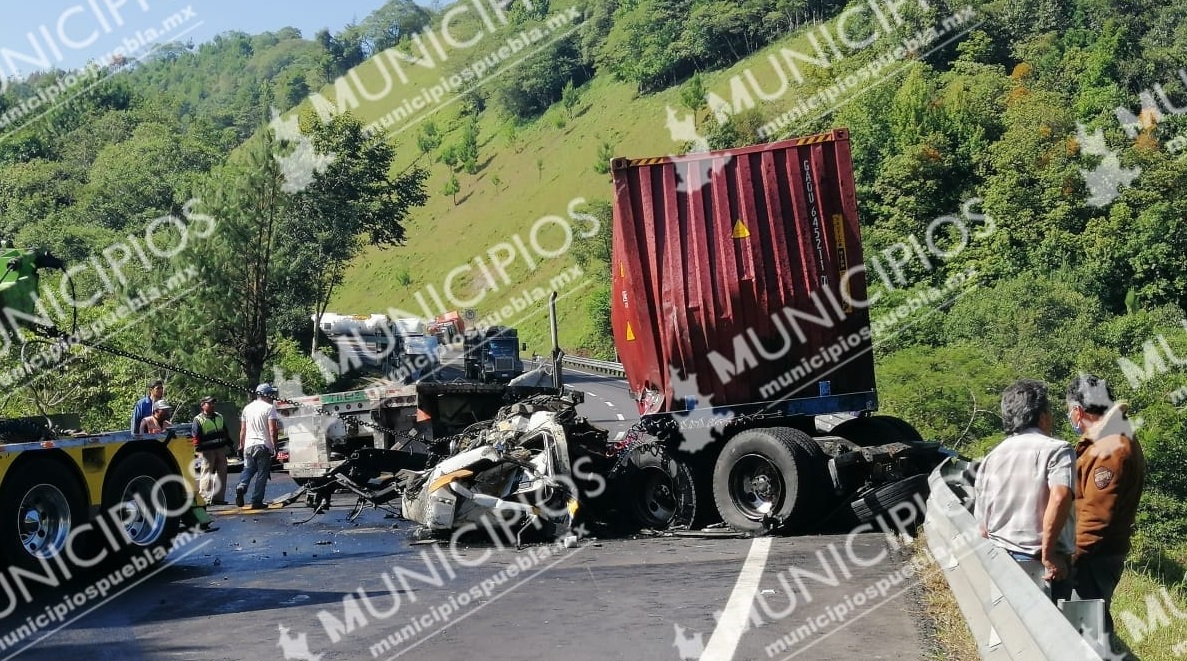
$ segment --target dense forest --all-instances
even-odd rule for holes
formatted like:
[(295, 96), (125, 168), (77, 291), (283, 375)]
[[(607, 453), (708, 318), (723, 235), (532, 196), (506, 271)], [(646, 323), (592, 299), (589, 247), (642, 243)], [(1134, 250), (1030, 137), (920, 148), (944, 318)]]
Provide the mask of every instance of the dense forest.
[[(373, 55), (390, 48), (411, 50), (409, 37), (441, 16), (405, 0), (396, 0), (335, 36), (323, 31), (310, 40), (290, 29), (262, 35), (226, 34), (202, 46), (172, 43), (141, 64), (113, 69), (103, 84), (46, 120), (10, 132), (0, 144), (0, 233), (21, 245), (46, 245), (69, 263), (81, 263), (150, 229), (162, 217), (221, 219), (216, 240), (203, 242), (195, 259), (146, 260), (99, 303), (79, 311), (80, 324), (114, 311), (131, 292), (196, 268), (198, 287), (105, 340), (110, 344), (246, 385), (278, 367), (316, 389), (322, 377), (307, 357), (308, 315), (330, 300), (346, 266), (367, 246), (400, 246), (405, 222), (430, 197), (421, 165), (446, 164), (451, 179), (439, 194), (458, 204), (457, 174), (478, 172), (478, 150), (516, 149), (518, 134), (560, 105), (571, 119), (583, 90), (606, 78), (631, 85), (639, 99), (674, 90), (713, 148), (728, 148), (843, 126), (851, 131), (866, 258), (886, 258), (907, 239), (926, 240), (938, 219), (963, 213), (993, 226), (944, 259), (910, 259), (897, 280), (875, 284), (874, 320), (889, 319), (900, 305), (971, 270), (975, 281), (903, 323), (883, 324), (875, 336), (882, 407), (968, 455), (977, 456), (1001, 438), (997, 393), (1020, 376), (1044, 379), (1056, 394), (1081, 370), (1103, 374), (1139, 420), (1151, 472), (1134, 565), (1181, 582), (1187, 532), (1187, 479), (1176, 463), (1187, 451), (1181, 355), (1187, 358), (1187, 164), (1180, 158), (1187, 141), (1187, 4), (1112, 0), (1014, 0), (974, 4), (960, 34), (925, 51), (908, 51), (891, 76), (865, 86), (833, 111), (771, 127), (791, 101), (740, 95), (733, 83), (706, 84), (708, 74), (745, 62), (755, 71), (770, 70), (771, 47), (803, 41), (846, 15), (844, 3), (806, 0), (583, 0), (581, 29), (548, 43), (540, 52), (467, 96), (453, 125), (461, 139), (444, 139), (433, 121), (418, 128), (416, 167), (394, 167), (394, 148), (347, 116), (321, 126), (306, 113), (299, 124), (320, 152), (339, 156), (299, 192), (289, 192), (274, 154), (300, 149), (279, 136), (270, 109), (287, 110)], [(51, 409), (84, 411), (89, 426), (119, 425), (150, 367), (76, 350), (70, 366), (5, 399), (4, 415)], [(804, 65), (797, 93), (805, 96), (869, 67), (881, 52), (853, 48), (827, 66)], [(894, 39), (905, 39), (967, 8), (961, 4), (895, 3)], [(583, 346), (611, 357), (607, 285), (584, 294), (595, 330)], [(606, 235), (579, 244), (574, 258), (591, 268), (609, 268)], [(62, 74), (52, 71), (12, 85), (0, 99), (0, 112)], [(512, 7), (514, 22), (538, 21), (570, 3), (537, 1)], [(506, 147), (479, 136), (479, 121), (495, 117), (507, 127)], [(206, 384), (178, 374), (170, 387), (191, 402)], [(870, 13), (850, 20), (851, 34), (869, 34), (879, 29)], [(608, 218), (608, 202), (592, 200), (591, 211)], [(4, 370), (19, 368), (20, 357), (10, 350)], [(593, 168), (602, 176), (608, 150)]]

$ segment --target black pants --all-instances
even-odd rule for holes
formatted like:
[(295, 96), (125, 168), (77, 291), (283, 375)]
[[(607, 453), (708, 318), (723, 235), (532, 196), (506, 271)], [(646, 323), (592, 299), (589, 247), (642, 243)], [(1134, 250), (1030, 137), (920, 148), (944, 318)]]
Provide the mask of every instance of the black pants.
[(1110, 612), (1113, 594), (1120, 580), (1124, 566), (1125, 555), (1087, 555), (1080, 558), (1075, 565), (1075, 589), (1079, 599), (1104, 599), (1106, 612), (1105, 617), (1106, 632), (1110, 633), (1114, 632), (1114, 623)]

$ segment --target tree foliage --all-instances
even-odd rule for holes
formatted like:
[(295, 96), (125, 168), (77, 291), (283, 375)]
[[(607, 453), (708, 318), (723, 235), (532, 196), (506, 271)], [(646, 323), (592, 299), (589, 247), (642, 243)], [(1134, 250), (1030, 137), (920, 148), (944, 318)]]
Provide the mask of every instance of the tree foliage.
[(246, 377), (246, 384), (260, 383), (265, 363), (273, 356), (274, 348), (270, 341), (277, 332), (277, 312), (292, 308), (302, 273), (296, 260), (300, 247), (295, 238), (297, 228), (290, 215), (292, 202), (283, 191), (284, 179), (275, 155), (278, 149), (271, 131), (262, 131), (226, 164), (216, 169), (208, 183), (201, 190), (201, 212), (218, 221), (218, 230), (210, 239), (196, 246), (196, 263), (204, 286), (192, 302), (192, 309), (198, 312), (193, 321), (202, 327), (193, 329), (212, 344), (221, 347)]
[[(427, 199), (425, 190), (426, 170), (414, 169), (389, 177), (395, 153), (383, 133), (367, 134), (362, 123), (349, 114), (338, 115), (323, 123), (313, 114), (305, 116), (306, 131), (317, 153), (330, 156), (331, 160), (325, 171), (315, 176), (312, 184), (296, 195), (291, 206), (292, 223), (301, 244), (295, 249), (303, 256), (299, 261), (305, 272), (304, 282), (313, 284), (309, 308), (318, 320), (324, 314), (336, 287), (341, 283), (347, 266), (367, 246), (383, 248), (404, 244), (405, 224), (413, 208), (423, 206)], [(318, 335), (314, 331), (314, 350)]]

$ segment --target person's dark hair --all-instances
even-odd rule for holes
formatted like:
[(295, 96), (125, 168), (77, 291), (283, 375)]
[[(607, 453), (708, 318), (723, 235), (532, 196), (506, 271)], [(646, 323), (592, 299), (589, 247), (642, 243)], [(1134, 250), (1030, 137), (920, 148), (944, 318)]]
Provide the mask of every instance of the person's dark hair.
[(1024, 379), (1013, 384), (1002, 391), (1001, 408), (1004, 431), (1009, 434), (1015, 434), (1029, 428), (1037, 427), (1042, 414), (1049, 411), (1048, 387), (1042, 382)]
[(165, 382), (161, 379), (154, 379), (150, 380), (146, 389), (150, 391), (158, 387), (163, 387)]
[(1114, 402), (1114, 397), (1110, 387), (1104, 379), (1090, 374), (1081, 374), (1073, 379), (1069, 384), (1067, 391), (1067, 404), (1079, 406), (1087, 413), (1091, 415), (1102, 415), (1112, 407)]

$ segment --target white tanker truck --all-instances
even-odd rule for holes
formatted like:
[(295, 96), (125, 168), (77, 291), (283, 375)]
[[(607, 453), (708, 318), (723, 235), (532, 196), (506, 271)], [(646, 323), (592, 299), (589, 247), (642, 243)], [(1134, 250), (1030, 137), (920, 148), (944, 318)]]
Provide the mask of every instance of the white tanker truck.
[(426, 333), (426, 322), (415, 318), (404, 318), (393, 320), (384, 314), (348, 315), (327, 312), (322, 315), (319, 323), (314, 316), (320, 330), (335, 343), (340, 355), (341, 364), (374, 369), (397, 381), (411, 382), (435, 373), (440, 363), (439, 345), (435, 337)]
[(385, 314), (355, 315), (346, 315), (328, 312), (321, 315), (320, 322), (316, 315), (311, 316), (321, 332), (333, 341), (340, 355), (341, 364), (377, 369), (385, 374), (399, 361), (400, 353), (399, 333), (395, 329), (390, 319)]

